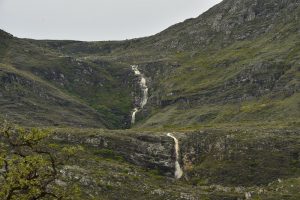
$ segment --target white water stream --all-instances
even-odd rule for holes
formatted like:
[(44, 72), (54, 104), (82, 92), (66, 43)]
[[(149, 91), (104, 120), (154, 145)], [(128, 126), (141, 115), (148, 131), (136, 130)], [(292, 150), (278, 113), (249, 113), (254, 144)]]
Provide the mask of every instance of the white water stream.
[(177, 138), (170, 133), (168, 133), (167, 136), (172, 138), (174, 140), (175, 144), (175, 152), (176, 156), (175, 165), (175, 172), (174, 174), (176, 179), (180, 179), (182, 177), (183, 173), (183, 172), (180, 166), (179, 161), (179, 143)]
[(131, 65), (132, 69), (136, 76), (138, 76), (140, 80), (139, 83), (140, 87), (142, 91), (142, 95), (141, 100), (139, 105), (133, 109), (132, 114), (131, 120), (131, 124), (134, 124), (135, 122), (136, 117), (136, 113), (143, 109), (143, 107), (147, 104), (148, 98), (148, 88), (146, 83), (146, 79), (144, 75), (140, 72), (137, 65)]

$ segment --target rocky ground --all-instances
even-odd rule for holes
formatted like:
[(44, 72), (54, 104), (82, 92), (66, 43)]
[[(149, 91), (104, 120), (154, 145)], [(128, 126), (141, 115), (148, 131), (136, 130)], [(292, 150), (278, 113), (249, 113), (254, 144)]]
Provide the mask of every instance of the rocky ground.
[(56, 129), (51, 142), (65, 146), (80, 145), (85, 149), (61, 169), (61, 184), (78, 183), (83, 191), (82, 195), (89, 199), (229, 199), (296, 199), (300, 197), (298, 192), (300, 188), (299, 130), (260, 130), (256, 129), (238, 130), (218, 130), (210, 129), (198, 131), (172, 133), (179, 139), (180, 151), (180, 164), (184, 171), (183, 177), (177, 181), (174, 177), (174, 164), (175, 160), (174, 147), (174, 141), (163, 132), (117, 131), (110, 131), (91, 129)]
[[(0, 118), (27, 127), (49, 127), (54, 132), (49, 143), (59, 147), (80, 145), (84, 148), (60, 169), (60, 179), (55, 183), (63, 186), (76, 184), (79, 188), (78, 199), (220, 199), (299, 199), (300, 183), (299, 77), (300, 59), (300, 7), (299, 0), (225, 0), (198, 17), (175, 25), (153, 36), (124, 41), (91, 42), (69, 41), (59, 41), (20, 39), (0, 30)], [(134, 126), (130, 123), (133, 109), (143, 101), (139, 77), (134, 75), (130, 65), (137, 65), (147, 84), (147, 103), (136, 115), (136, 122)], [(183, 177), (178, 180), (174, 180), (174, 168), (175, 158), (174, 141), (166, 134), (170, 132), (179, 140), (180, 153), (179, 162), (184, 172)]]

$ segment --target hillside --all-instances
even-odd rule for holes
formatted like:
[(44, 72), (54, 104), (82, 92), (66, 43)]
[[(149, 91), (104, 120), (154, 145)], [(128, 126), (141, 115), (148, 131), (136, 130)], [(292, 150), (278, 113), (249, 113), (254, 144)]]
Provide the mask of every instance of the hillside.
[(50, 49), (41, 47), (39, 43), (29, 40), (15, 38), (3, 32), (1, 34), (1, 67), (2, 72), (1, 81), (1, 93), (4, 101), (1, 105), (4, 112), (2, 114), (7, 113), (7, 118), (22, 124), (37, 125), (52, 125), (75, 126), (120, 128), (128, 126), (126, 117), (130, 111), (131, 103), (131, 93), (130, 70), (125, 68), (122, 64), (103, 61), (86, 61), (76, 57), (72, 57)]
[[(108, 128), (125, 128), (130, 126), (130, 115), (135, 103), (134, 96), (138, 96), (139, 89), (130, 66), (137, 63), (146, 77), (149, 85), (149, 100), (142, 112), (137, 113), (137, 121), (143, 120), (136, 126), (147, 128), (173, 128), (185, 126), (193, 127), (210, 124), (274, 122), (288, 124), (297, 122), (299, 118), (299, 40), (299, 2), (291, 0), (281, 1), (272, 0), (264, 1), (249, 0), (245, 1), (235, 1), (225, 0), (198, 17), (173, 26), (155, 36), (125, 41), (103, 42), (55, 41), (40, 41), (15, 38), (3, 32), (1, 33), (1, 65), (6, 71), (17, 70), (19, 74), (25, 72), (29, 75), (28, 79), (38, 78), (73, 99), (88, 107), (87, 113), (83, 114), (78, 113), (66, 114), (70, 123), (50, 115), (42, 116), (41, 124), (67, 124), (76, 125), (78, 116), (82, 119), (88, 118), (84, 126), (97, 126), (101, 124)], [(10, 117), (22, 123), (22, 116), (26, 112), (34, 110), (32, 105), (21, 103), (24, 108), (11, 109), (16, 117)], [(50, 110), (54, 112), (59, 108), (49, 109), (47, 105), (42, 105), (35, 110)], [(34, 114), (28, 116), (33, 123), (40, 117)], [(20, 101), (27, 99), (36, 94), (29, 94), (22, 97)], [(65, 110), (67, 106), (61, 106), (61, 111)], [(19, 92), (10, 91), (11, 95)], [(39, 97), (34, 99), (40, 103)], [(7, 107), (6, 102), (2, 106)]]
[[(300, 120), (300, 0), (224, 0), (198, 17), (176, 24), (153, 36), (123, 41), (103, 41), (95, 42), (22, 39), (0, 30), (0, 118), (25, 127), (47, 127), (51, 133), (42, 144), (46, 147), (53, 147), (63, 152), (65, 147), (75, 148), (80, 146), (81, 151), (59, 168), (58, 177), (54, 184), (66, 189), (75, 184), (81, 192), (78, 198), (69, 195), (71, 199), (138, 199), (229, 200), (252, 199), (263, 200), (281, 199), (298, 200), (300, 188)], [(1, 134), (0, 139), (0, 157), (3, 149), (11, 152)], [(174, 176), (179, 168), (183, 173), (180, 178)], [(0, 126), (0, 133), (5, 129)], [(3, 170), (0, 165), (0, 175)]]
[(141, 126), (146, 127), (165, 125), (179, 127), (185, 125), (196, 126), (200, 124), (236, 123), (251, 122), (291, 122), (299, 119), (299, 26), (299, 2), (295, 1), (224, 1), (196, 19), (192, 19), (172, 27), (153, 37), (157, 40), (155, 46), (175, 52), (166, 63), (147, 63), (145, 70), (159, 67), (160, 78), (147, 75), (155, 79), (151, 97), (155, 108), (147, 119)]
[(254, 128), (228, 129), (206, 129), (198, 131), (177, 132), (173, 134), (180, 140), (180, 164), (183, 168), (183, 177), (179, 180), (174, 179), (174, 162), (175, 158), (172, 139), (164, 132), (121, 130), (123, 131), (111, 131), (95, 129), (56, 129), (52, 142), (64, 147), (81, 145), (85, 150), (78, 154), (75, 159), (68, 163), (63, 170), (62, 182), (79, 183), (83, 191), (80, 199), (171, 199), (194, 200), (206, 199), (211, 200), (227, 200), (247, 199), (280, 200), (284, 199), (295, 200), (299, 198), (300, 179), (299, 154), (300, 147), (299, 142), (299, 129), (268, 129)]

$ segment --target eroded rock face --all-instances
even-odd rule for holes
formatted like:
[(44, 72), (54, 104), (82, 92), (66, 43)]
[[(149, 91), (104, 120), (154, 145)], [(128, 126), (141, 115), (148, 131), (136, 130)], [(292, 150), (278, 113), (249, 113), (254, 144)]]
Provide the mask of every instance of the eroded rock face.
[(300, 171), (299, 165), (300, 161), (299, 152), (300, 148), (299, 141), (299, 136), (297, 131), (279, 130), (259, 130), (261, 131), (247, 130), (222, 131), (201, 131), (189, 133), (182, 143), (182, 161), (185, 168), (185, 174), (188, 179), (201, 180), (205, 180), (211, 183), (229, 185), (243, 185), (245, 186), (267, 184), (280, 178), (296, 177), (299, 176)]
[(122, 135), (118, 135), (118, 133), (114, 133), (117, 135), (98, 134), (90, 136), (79, 136), (75, 134), (58, 134), (54, 136), (54, 140), (66, 142), (74, 144), (79, 144), (97, 148), (98, 149), (108, 149), (113, 151), (122, 156), (127, 161), (136, 165), (151, 169), (157, 169), (169, 176), (173, 176), (174, 170), (174, 160), (173, 149), (174, 145), (172, 140), (164, 134), (158, 134), (153, 135), (145, 133), (132, 134), (128, 133), (122, 133)]
[[(196, 49), (206, 47), (212, 44), (215, 44), (219, 46), (230, 44), (233, 40), (243, 40), (251, 38), (255, 38), (262, 34), (267, 33), (280, 21), (285, 21), (291, 19), (291, 18), (296, 19), (297, 15), (291, 14), (299, 7), (299, 1), (295, 0), (226, 0), (221, 3), (197, 18), (188, 20), (183, 23), (178, 24), (172, 27), (171, 29), (161, 33), (162, 39), (155, 43), (155, 46), (166, 49), (175, 49), (179, 51), (190, 49)], [(170, 34), (169, 38), (165, 40), (165, 34)], [(268, 21), (268, 23), (260, 23), (263, 21)]]
[[(261, 130), (247, 129), (239, 130), (215, 130), (197, 131), (185, 133), (173, 133), (178, 138), (180, 150), (179, 155), (179, 163), (183, 170), (183, 178), (191, 182), (199, 182), (204, 181), (208, 184), (215, 184), (240, 186), (265, 185), (280, 178), (294, 178), (300, 176), (300, 158), (299, 154), (300, 150), (298, 130)], [(99, 149), (109, 149), (120, 155), (127, 161), (133, 164), (150, 169), (156, 169), (170, 177), (174, 177), (174, 173), (175, 167), (174, 163), (176, 158), (174, 146), (174, 141), (164, 133), (152, 133), (148, 132), (142, 133), (122, 131), (109, 132), (105, 131), (103, 133), (91, 134), (82, 134), (70, 133), (64, 134), (58, 133), (54, 136), (54, 140), (66, 143), (78, 144)]]
[[(81, 127), (85, 126), (104, 127), (101, 123), (99, 115), (89, 107), (71, 99), (66, 95), (62, 95), (62, 92), (47, 84), (46, 84), (40, 79), (33, 80), (24, 75), (4, 70), (0, 70), (0, 101), (1, 105), (7, 105), (2, 107), (0, 115), (13, 122), (19, 123), (21, 121), (21, 125), (29, 126), (44, 125), (48, 126), (52, 125), (65, 125)], [(74, 119), (75, 115), (89, 119), (85, 123), (80, 119)]]

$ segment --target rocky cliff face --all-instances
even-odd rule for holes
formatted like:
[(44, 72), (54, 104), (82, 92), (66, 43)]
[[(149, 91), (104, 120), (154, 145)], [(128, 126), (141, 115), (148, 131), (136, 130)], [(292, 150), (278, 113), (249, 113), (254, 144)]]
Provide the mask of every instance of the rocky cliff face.
[(297, 20), (299, 17), (298, 8), (299, 10), (299, 1), (295, 0), (287, 0), (283, 1), (279, 0), (244, 0), (240, 1), (232, 0), (225, 0), (198, 17), (194, 19), (190, 19), (182, 23), (175, 25), (153, 37), (156, 42), (154, 46), (162, 48), (166, 50), (174, 49), (178, 51), (187, 50), (198, 50), (201, 48), (222, 47), (230, 45), (233, 41), (237, 41), (256, 38), (263, 34), (269, 33), (279, 23), (284, 23), (291, 20)]
[(174, 151), (172, 141), (165, 133), (158, 134), (131, 132), (123, 132), (119, 131), (109, 132), (105, 131), (100, 134), (90, 134), (89, 132), (85, 132), (89, 135), (73, 133), (56, 134), (54, 137), (54, 140), (73, 144), (77, 144), (94, 147), (98, 149), (106, 149), (111, 150), (124, 157), (127, 161), (139, 166), (147, 168), (160, 170), (162, 172), (171, 176), (173, 170), (174, 172), (173, 151)]
[[(184, 173), (184, 178), (190, 182), (195, 184), (202, 182), (206, 184), (215, 184), (241, 186), (265, 185), (278, 179), (283, 179), (297, 177), (300, 175), (300, 170), (299, 166), (300, 160), (299, 153), (300, 147), (298, 141), (299, 141), (298, 130), (270, 130), (248, 129), (232, 130), (215, 130), (197, 131), (185, 133), (172, 133), (179, 139), (180, 157), (180, 163)], [(67, 132), (59, 130), (55, 136), (53, 137), (55, 141), (72, 144), (78, 144), (99, 149), (105, 149), (113, 151), (130, 163), (150, 169), (156, 169), (169, 177), (173, 177), (175, 167), (174, 163), (175, 157), (174, 141), (164, 133), (138, 132), (126, 131), (121, 132), (93, 131), (91, 130), (84, 133), (80, 131)]]
[(226, 185), (240, 185), (244, 186), (257, 185), (264, 185), (276, 180), (297, 176), (299, 175), (299, 153), (300, 147), (298, 142), (299, 136), (296, 130), (259, 130), (243, 129), (245, 130), (213, 131), (207, 131), (188, 133), (186, 139), (182, 141), (182, 159), (186, 172), (186, 177), (194, 181), (201, 181)]
[(208, 129), (196, 131), (172, 132), (179, 141), (180, 154), (179, 158), (183, 173), (182, 179), (174, 180), (175, 158), (174, 140), (167, 136), (167, 132), (123, 131), (112, 131), (96, 129), (55, 129), (50, 141), (51, 145), (63, 148), (81, 145), (82, 150), (61, 168), (59, 184), (76, 183), (83, 189), (83, 195), (85, 199), (134, 199), (211, 199), (215, 200), (228, 199), (247, 199), (251, 198), (272, 199), (298, 199), (299, 179), (300, 172), (299, 141), (299, 129), (267, 129), (254, 127), (239, 129)]

